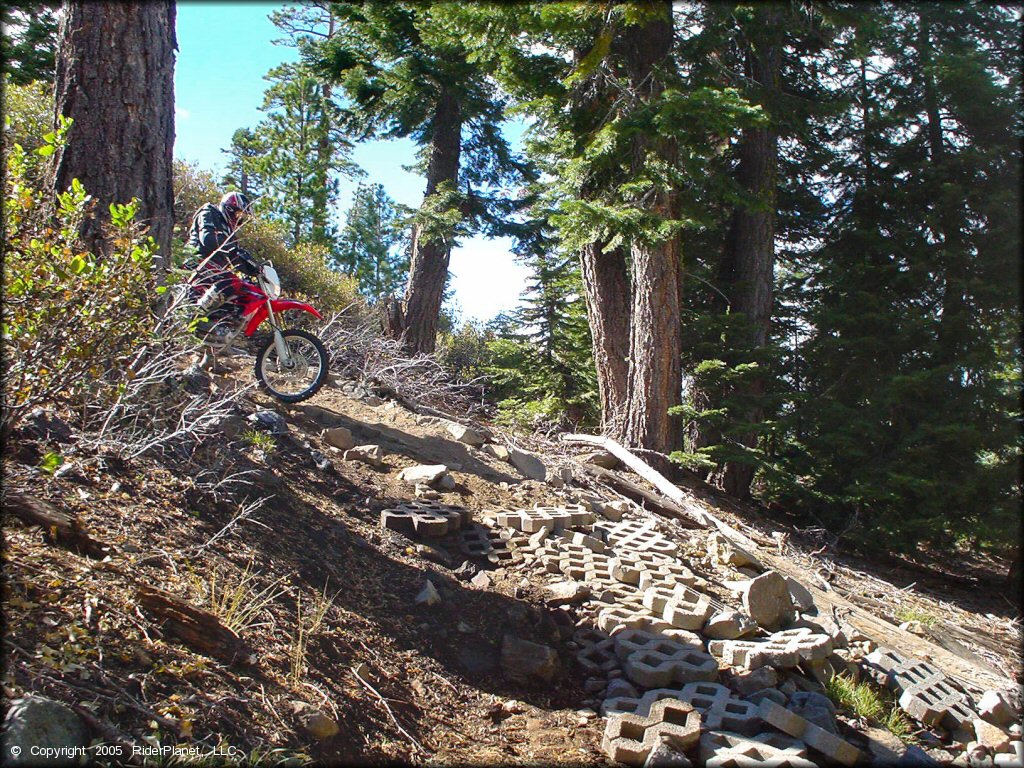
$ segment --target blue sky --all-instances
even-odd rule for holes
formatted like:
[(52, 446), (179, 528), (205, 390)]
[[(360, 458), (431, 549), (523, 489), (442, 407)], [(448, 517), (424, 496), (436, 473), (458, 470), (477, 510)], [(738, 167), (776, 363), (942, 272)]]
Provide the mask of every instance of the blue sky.
[[(259, 110), (267, 82), (263, 79), (268, 70), (284, 62), (298, 59), (295, 50), (272, 42), (282, 36), (269, 20), (269, 14), (282, 4), (262, 2), (203, 2), (180, 0), (177, 4), (177, 37), (179, 49), (175, 75), (176, 126), (175, 157), (192, 162), (220, 176), (226, 156), (220, 151), (229, 145), (232, 133), (239, 127), (252, 127), (264, 116)], [(501, 311), (515, 307), (529, 273), (513, 259), (508, 239), (490, 240), (470, 238), (452, 253), (450, 268), (455, 301), (465, 319), (488, 320)], [(366, 181), (381, 183), (395, 200), (414, 207), (421, 202), (426, 181), (402, 169), (413, 161), (413, 144), (408, 141), (369, 142), (356, 148), (354, 159), (367, 173)], [(348, 207), (356, 182), (343, 182), (338, 208), (339, 219)]]

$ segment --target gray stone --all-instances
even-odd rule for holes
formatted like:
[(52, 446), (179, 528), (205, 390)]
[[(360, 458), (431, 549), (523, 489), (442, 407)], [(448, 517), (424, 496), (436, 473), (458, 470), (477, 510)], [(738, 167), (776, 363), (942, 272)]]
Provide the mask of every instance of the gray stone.
[(545, 465), (537, 456), (511, 447), (509, 450), (509, 461), (523, 476), (531, 480), (542, 481), (546, 480), (547, 476), (547, 470)]
[(984, 720), (999, 726), (1010, 726), (1014, 721), (1014, 713), (1005, 695), (1000, 691), (990, 690), (985, 692), (978, 702), (977, 711)]
[(784, 706), (787, 701), (787, 695), (775, 688), (766, 688), (744, 697), (746, 700), (759, 706), (763, 700), (770, 700), (780, 705)]
[(441, 597), (433, 583), (428, 579), (423, 588), (415, 599), (415, 603), (431, 606), (441, 602)]
[[(66, 443), (72, 440), (72, 429), (68, 423), (53, 413), (41, 407), (37, 407), (30, 412), (25, 420), (24, 429), (32, 436), (41, 440), (52, 440), (62, 443)], [(183, 380), (191, 375), (197, 375), (205, 379), (205, 385), (201, 385), (203, 390), (208, 391), (210, 384), (209, 376), (196, 366), (192, 366), (183, 375)]]
[(729, 682), (729, 687), (742, 697), (746, 697), (766, 688), (773, 688), (779, 683), (779, 677), (777, 671), (772, 667), (764, 666), (752, 671), (734, 676)]
[(613, 469), (620, 463), (618, 458), (608, 452), (600, 451), (596, 451), (582, 455), (581, 460), (586, 463), (590, 463), (606, 469)]
[(436, 485), (437, 488), (442, 491), (454, 491), (457, 486), (457, 481), (450, 473), (446, 473), (437, 480)]
[(809, 590), (802, 584), (794, 578), (787, 576), (786, 580), (792, 602), (800, 611), (808, 611), (815, 607), (813, 597)]
[(798, 691), (791, 696), (787, 708), (791, 711), (829, 732), (838, 735), (838, 730), (835, 720), (835, 706), (829, 698), (819, 693), (802, 691)]
[(314, 739), (318, 741), (324, 741), (331, 738), (339, 733), (339, 727), (337, 721), (318, 710), (310, 710), (302, 713), (299, 717), (299, 722), (305, 732)]
[(248, 421), (256, 425), (274, 435), (286, 435), (289, 431), (289, 427), (284, 417), (274, 411), (264, 410), (253, 413), (248, 417)]
[[(3, 741), (6, 765), (66, 765), (72, 762), (67, 755), (79, 754), (89, 743), (89, 733), (87, 727), (78, 715), (62, 703), (38, 696), (31, 696), (12, 700), (4, 724)], [(64, 757), (45, 758), (39, 753), (39, 749), (54, 750), (47, 754), (63, 754)]]
[(684, 754), (676, 749), (664, 739), (661, 739), (648, 755), (643, 765), (643, 768), (691, 768), (693, 764)]
[(316, 467), (322, 471), (330, 470), (332, 467), (331, 461), (321, 452), (317, 450), (310, 451), (310, 456), (313, 460)]
[(501, 665), (508, 677), (515, 680), (528, 680), (535, 679), (549, 684), (559, 671), (559, 660), (556, 651), (548, 646), (520, 639), (506, 634), (503, 638), (501, 653)]
[(1008, 751), (1010, 742), (1009, 734), (1001, 728), (986, 721), (979, 719), (975, 719), (973, 723), (975, 733), (977, 738), (977, 742), (994, 752), (1001, 752)]
[(379, 468), (383, 466), (383, 453), (379, 445), (361, 445), (345, 451), (343, 458), (347, 461), (354, 461), (364, 463)]
[(454, 439), (458, 441), (474, 447), (481, 447), (486, 441), (485, 436), (479, 431), (455, 422), (448, 422), (446, 426), (449, 433)]
[(457, 568), (452, 572), (460, 581), (468, 581), (476, 575), (479, 569), (475, 564), (468, 560), (466, 560)]
[(487, 589), (491, 584), (491, 579), (487, 572), (481, 571), (470, 579), (470, 583), (475, 587), (479, 589)]
[(327, 444), (344, 451), (348, 450), (355, 447), (355, 442), (353, 437), (351, 431), (344, 427), (334, 427), (323, 430), (322, 437)]
[(747, 614), (761, 627), (770, 630), (776, 630), (792, 614), (793, 606), (786, 580), (777, 571), (769, 571), (752, 580), (747, 584), (742, 597), (743, 607)]
[(406, 468), (400, 471), (398, 479), (414, 486), (417, 484), (433, 485), (445, 475), (448, 473), (448, 467), (442, 464), (436, 465), (419, 465)]
[(638, 698), (639, 694), (636, 688), (628, 681), (620, 678), (609, 680), (604, 695), (605, 698), (614, 698), (621, 697)]
[(505, 461), (509, 461), (509, 453), (508, 449), (501, 445), (491, 443), (483, 446), (482, 451), (500, 460)]
[(739, 638), (756, 630), (757, 626), (749, 617), (738, 611), (722, 611), (711, 616), (705, 624), (701, 632), (706, 638), (730, 640)]
[(763, 570), (763, 566), (751, 553), (739, 546), (720, 533), (714, 532), (709, 535), (707, 545), (708, 551), (719, 564), (733, 566), (738, 568), (751, 566), (757, 570)]
[(587, 600), (591, 594), (591, 589), (587, 584), (572, 580), (567, 580), (544, 586), (548, 596), (546, 601), (550, 606), (569, 605)]
[(447, 567), (451, 567), (451, 557), (448, 552), (442, 549), (425, 544), (417, 544), (415, 548), (416, 552), (422, 557), (427, 560)]

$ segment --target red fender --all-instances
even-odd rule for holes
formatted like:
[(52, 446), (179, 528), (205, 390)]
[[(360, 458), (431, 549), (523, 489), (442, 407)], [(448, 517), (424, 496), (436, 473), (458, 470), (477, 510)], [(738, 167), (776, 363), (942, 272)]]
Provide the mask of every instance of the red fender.
[[(319, 319), (323, 319), (322, 314), (309, 304), (290, 299), (271, 300), (271, 306), (275, 313), (291, 310), (299, 310), (310, 313)], [(253, 303), (257, 305), (248, 320), (244, 332), (247, 337), (252, 336), (257, 329), (269, 315), (265, 300), (261, 300)]]

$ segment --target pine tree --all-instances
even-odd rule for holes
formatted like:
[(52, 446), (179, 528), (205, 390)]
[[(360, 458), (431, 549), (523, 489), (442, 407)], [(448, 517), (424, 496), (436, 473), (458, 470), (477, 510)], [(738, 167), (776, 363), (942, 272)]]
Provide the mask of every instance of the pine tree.
[(26, 85), (35, 81), (50, 83), (54, 81), (56, 54), (58, 42), (58, 18), (56, 12), (61, 3), (56, 0), (8, 0), (0, 9), (0, 59), (3, 71), (9, 75), (11, 84)]
[(375, 303), (395, 294), (402, 287), (408, 268), (408, 255), (404, 252), (401, 229), (402, 219), (393, 199), (388, 195), (381, 184), (360, 184), (355, 192), (352, 203), (345, 217), (345, 223), (340, 233), (337, 250), (336, 266), (357, 278), (360, 291)]
[(222, 151), (229, 156), (225, 174), (222, 181), (225, 186), (234, 188), (257, 201), (266, 194), (267, 185), (262, 176), (260, 162), (268, 150), (263, 139), (252, 130), (247, 128), (239, 128), (233, 133), (230, 147)]

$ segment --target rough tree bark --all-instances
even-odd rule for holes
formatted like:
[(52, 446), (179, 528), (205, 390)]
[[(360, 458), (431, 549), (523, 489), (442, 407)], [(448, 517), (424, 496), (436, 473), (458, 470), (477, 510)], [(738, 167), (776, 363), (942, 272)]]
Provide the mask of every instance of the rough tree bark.
[[(628, 444), (666, 453), (677, 447), (678, 425), (667, 410), (681, 402), (681, 349), (679, 299), (679, 239), (675, 235), (660, 241), (634, 240), (631, 247), (632, 291), (627, 405), (625, 435)], [(670, 3), (664, 2), (661, 14), (646, 23), (626, 28), (615, 44), (624, 54), (633, 97), (650, 104), (659, 98), (665, 86), (656, 69), (667, 61), (671, 50), (673, 29)], [(637, 175), (642, 173), (650, 155), (669, 165), (676, 163), (676, 146), (667, 138), (642, 135), (634, 139), (631, 165)], [(657, 190), (646, 206), (664, 219), (676, 219), (675, 196), (673, 190)]]
[[(447, 237), (428, 238), (417, 225), (413, 230), (413, 241), (409, 275), (404, 300), (401, 307), (393, 303), (388, 308), (386, 322), (389, 333), (397, 338), (404, 338), (405, 349), (412, 354), (434, 352), (438, 320), (447, 275), (451, 248), (451, 239)], [(442, 183), (449, 182), (453, 188), (457, 188), (461, 146), (462, 115), (458, 98), (443, 86), (435, 108), (432, 126), (433, 133), (427, 176), (426, 199), (435, 194)]]
[(625, 441), (627, 387), (631, 309), (629, 276), (624, 255), (620, 249), (603, 252), (601, 243), (592, 243), (580, 251), (580, 259), (589, 323), (593, 340), (593, 350), (601, 405), (602, 433), (616, 440)]
[(95, 221), (86, 222), (82, 233), (87, 242), (102, 249), (99, 226), (109, 215), (106, 207), (112, 202), (125, 203), (136, 197), (140, 202), (138, 220), (147, 224), (158, 247), (158, 267), (163, 268), (170, 253), (173, 218), (172, 153), (174, 138), (174, 105), (173, 82), (175, 40), (175, 4), (170, 0), (156, 0), (144, 3), (66, 1), (63, 8), (55, 83), (55, 125), (59, 114), (74, 119), (67, 144), (55, 154), (52, 177), (53, 193), (64, 192), (76, 177), (97, 202)]
[[(748, 349), (764, 347), (769, 335), (773, 302), (775, 251), (775, 209), (778, 156), (778, 137), (776, 129), (771, 125), (745, 128), (741, 141), (737, 180), (754, 202), (737, 206), (734, 210), (717, 276), (718, 286), (728, 298), (730, 312), (745, 318), (745, 327), (727, 343), (727, 347)], [(746, 55), (748, 75), (755, 85), (754, 99), (773, 117), (775, 100), (780, 87), (782, 6), (766, 4), (757, 9), (757, 25)], [(717, 482), (728, 493), (739, 498), (748, 498), (755, 467), (745, 463), (727, 462), (718, 474)], [(764, 380), (759, 377), (733, 389), (732, 396), (742, 395), (755, 401), (764, 391)], [(755, 405), (745, 411), (732, 414), (732, 421), (745, 424), (756, 424), (764, 418), (763, 406)], [(730, 438), (749, 449), (757, 445), (757, 433), (751, 430)]]

